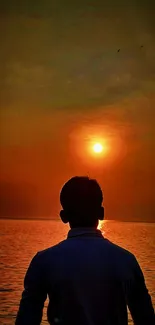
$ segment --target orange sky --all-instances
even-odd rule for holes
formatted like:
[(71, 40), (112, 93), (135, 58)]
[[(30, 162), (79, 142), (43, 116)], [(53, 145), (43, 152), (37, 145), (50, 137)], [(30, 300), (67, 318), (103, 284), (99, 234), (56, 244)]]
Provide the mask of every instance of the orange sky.
[[(6, 111), (3, 115), (1, 133), (1, 181), (1, 214), (20, 217), (20, 213), (26, 216), (54, 216), (58, 214), (59, 206), (59, 192), (63, 182), (73, 175), (89, 175), (98, 179), (103, 189), (105, 196), (106, 218), (153, 220), (155, 208), (154, 201), (154, 183), (155, 179), (154, 168), (154, 141), (153, 116), (149, 117), (145, 110), (146, 105), (151, 110), (148, 99), (141, 99), (133, 101), (123, 102), (118, 106), (112, 105), (103, 110), (101, 106), (88, 114), (86, 113), (56, 112), (45, 114), (41, 112), (14, 114)], [(106, 156), (99, 156), (94, 159), (87, 150), (87, 140), (95, 135), (110, 140), (110, 149)], [(142, 113), (136, 121), (134, 105)], [(121, 114), (126, 109), (128, 116)], [(152, 97), (151, 104), (155, 101)]]
[[(58, 215), (59, 207), (59, 194), (62, 184), (70, 177), (74, 175), (88, 175), (98, 179), (103, 189), (105, 197), (106, 218), (128, 220), (155, 220), (155, 192), (154, 188), (155, 178), (155, 44), (154, 12), (155, 4), (146, 0), (136, 2), (117, 0), (104, 1), (100, 0), (91, 1), (91, 6), (87, 0), (67, 1), (60, 6), (58, 0), (39, 2), (28, 0), (22, 5), (17, 1), (8, 0), (0, 14), (1, 45), (0, 60), (1, 77), (0, 86), (0, 217), (53, 217)], [(107, 155), (96, 158), (89, 153), (89, 142), (96, 137), (107, 141), (109, 148)]]

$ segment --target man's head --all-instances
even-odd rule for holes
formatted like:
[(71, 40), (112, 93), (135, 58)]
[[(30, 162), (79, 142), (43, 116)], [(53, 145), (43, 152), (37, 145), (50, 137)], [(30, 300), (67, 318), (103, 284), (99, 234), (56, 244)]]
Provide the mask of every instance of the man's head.
[(88, 177), (79, 177), (77, 176), (70, 179), (69, 181), (65, 183), (61, 191), (60, 196), (60, 202), (62, 206), (63, 210), (61, 210), (60, 214), (61, 218), (64, 223), (70, 223), (71, 228), (78, 227), (97, 227), (99, 220), (103, 220), (104, 216), (104, 209), (102, 206), (103, 196), (102, 191), (97, 181)]

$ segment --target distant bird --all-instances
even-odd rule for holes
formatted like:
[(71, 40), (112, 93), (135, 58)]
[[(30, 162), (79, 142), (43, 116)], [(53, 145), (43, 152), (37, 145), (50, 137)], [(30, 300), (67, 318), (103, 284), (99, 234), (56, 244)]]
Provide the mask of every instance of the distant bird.
[(120, 50), (119, 48), (117, 52), (118, 52), (119, 54)]
[(141, 45), (140, 48), (143, 48), (145, 46)]

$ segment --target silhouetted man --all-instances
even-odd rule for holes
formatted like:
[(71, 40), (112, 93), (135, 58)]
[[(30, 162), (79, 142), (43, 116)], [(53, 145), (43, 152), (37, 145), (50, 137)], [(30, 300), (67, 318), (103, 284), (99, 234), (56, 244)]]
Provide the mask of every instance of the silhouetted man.
[(71, 228), (66, 239), (55, 246), (47, 249), (36, 254), (29, 267), (24, 281), (25, 289), (23, 293), (16, 321), (16, 325), (39, 325), (41, 322), (44, 303), (48, 294), (49, 300), (47, 315), (50, 324), (67, 325), (128, 325), (127, 308), (128, 305), (135, 324), (136, 325), (155, 325), (155, 316), (150, 296), (145, 285), (143, 274), (135, 257), (129, 252), (105, 239), (97, 228), (98, 224), (98, 220), (103, 220), (104, 216), (104, 209), (102, 205), (103, 198), (101, 189), (95, 180), (84, 177), (74, 177), (66, 183), (62, 189), (60, 196), (60, 201), (63, 209), (60, 213), (61, 218), (64, 223), (69, 223)]

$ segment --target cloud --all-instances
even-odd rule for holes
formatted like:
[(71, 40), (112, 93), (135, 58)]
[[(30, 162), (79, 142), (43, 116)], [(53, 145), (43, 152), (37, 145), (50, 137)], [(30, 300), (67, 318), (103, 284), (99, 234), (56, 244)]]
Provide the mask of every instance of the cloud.
[[(105, 4), (99, 0), (89, 5), (88, 1), (75, 1), (73, 5), (70, 1), (66, 1), (65, 6), (61, 2), (47, 0), (43, 3), (34, 1), (20, 2), (16, 0), (13, 5), (11, 1), (4, 3), (1, 15), (1, 30), (3, 30), (2, 47), (0, 55), (0, 65), (2, 69), (0, 93), (2, 107), (26, 107), (39, 106), (45, 109), (56, 108), (80, 108), (111, 104), (133, 96), (137, 93), (143, 95), (148, 92), (150, 87), (154, 92), (155, 66), (154, 59), (155, 53), (153, 19), (147, 2), (137, 3), (125, 3), (112, 1)], [(122, 49), (117, 53), (118, 48)], [(143, 48), (139, 47), (143, 44)]]

